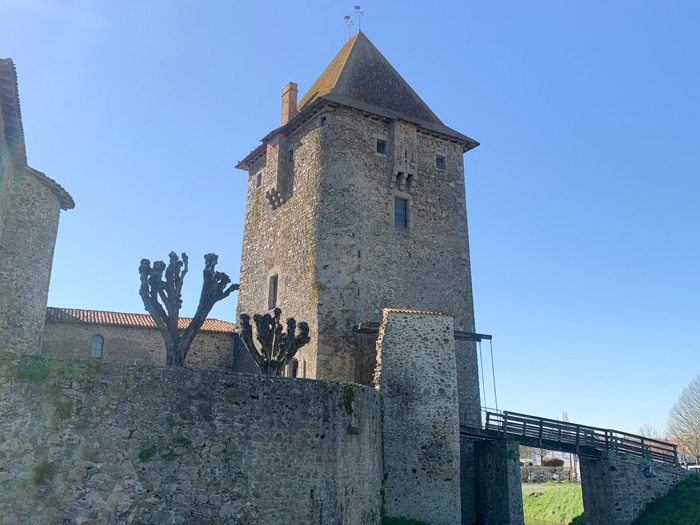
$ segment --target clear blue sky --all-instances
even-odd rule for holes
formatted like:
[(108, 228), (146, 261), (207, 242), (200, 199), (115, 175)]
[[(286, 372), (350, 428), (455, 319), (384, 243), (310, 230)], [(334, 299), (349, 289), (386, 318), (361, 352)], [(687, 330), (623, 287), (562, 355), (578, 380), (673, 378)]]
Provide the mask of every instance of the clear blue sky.
[[(555, 418), (565, 410), (573, 421), (635, 432), (645, 422), (663, 431), (668, 410), (686, 384), (700, 371), (699, 323), (700, 127), (700, 3), (693, 1), (549, 1), (363, 2), (362, 28), (376, 46), (444, 122), (483, 144), (465, 156), (468, 211), (477, 331), (493, 334), (499, 407)], [(13, 58), (17, 66), (29, 163), (61, 183), (75, 198), (77, 208), (62, 214), (49, 300), (51, 306), (141, 312), (137, 269), (140, 258), (163, 259), (172, 250), (188, 252), (192, 263), (186, 286), (184, 315), (192, 315), (199, 294), (204, 252), (219, 253), (219, 269), (238, 278), (246, 174), (233, 168), (279, 121), (281, 88), (293, 80), (304, 93), (348, 38), (342, 16), (352, 13), (353, 3), (323, 0), (304, 2), (0, 0), (0, 56)], [(211, 316), (234, 321), (235, 297), (217, 306)], [(492, 385), (488, 380), (487, 403), (493, 406)]]

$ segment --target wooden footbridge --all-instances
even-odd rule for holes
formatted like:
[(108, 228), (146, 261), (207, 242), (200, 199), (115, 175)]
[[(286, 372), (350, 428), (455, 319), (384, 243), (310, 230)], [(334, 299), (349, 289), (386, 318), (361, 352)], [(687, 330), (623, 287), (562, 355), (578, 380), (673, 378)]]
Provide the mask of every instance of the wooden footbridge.
[(677, 446), (667, 442), (609, 429), (605, 429), (512, 412), (486, 412), (486, 418), (483, 428), (460, 427), (460, 435), (495, 440), (508, 440), (517, 441), (522, 445), (577, 454), (583, 456), (601, 458), (604, 451), (613, 451), (665, 464), (677, 465)]

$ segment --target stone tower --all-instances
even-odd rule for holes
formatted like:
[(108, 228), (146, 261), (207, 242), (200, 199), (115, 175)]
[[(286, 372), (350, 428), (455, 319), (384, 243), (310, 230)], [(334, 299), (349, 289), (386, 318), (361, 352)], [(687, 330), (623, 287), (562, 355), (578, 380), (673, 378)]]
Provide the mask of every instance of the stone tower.
[(60, 212), (74, 207), (73, 199), (59, 184), (42, 173), (28, 166), (20, 110), (16, 71), (12, 59), (0, 59), (0, 350), (26, 354), (34, 354), (40, 351), (46, 311), (49, 285)]
[[(301, 350), (293, 374), (302, 377), (370, 383), (376, 360), (375, 337), (353, 333), (353, 326), (366, 322), (381, 322), (383, 307), (446, 312), (454, 316), (455, 330), (474, 332), (474, 321), (467, 228), (463, 154), (479, 144), (444, 125), (361, 32), (349, 40), (297, 105), (297, 85), (291, 82), (283, 89), (281, 127), (271, 131), (237, 167), (248, 172), (247, 199), (237, 313), (264, 313), (279, 305), (285, 318), (291, 316), (309, 323), (313, 341)], [(474, 342), (456, 342), (461, 422), (476, 424), (480, 417)]]

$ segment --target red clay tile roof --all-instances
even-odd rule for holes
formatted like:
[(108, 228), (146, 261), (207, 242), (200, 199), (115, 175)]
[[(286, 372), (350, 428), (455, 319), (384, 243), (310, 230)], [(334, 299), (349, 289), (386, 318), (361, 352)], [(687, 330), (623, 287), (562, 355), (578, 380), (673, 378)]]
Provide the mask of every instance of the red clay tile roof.
[(392, 313), (416, 314), (417, 315), (430, 315), (443, 316), (454, 317), (453, 315), (448, 313), (436, 311), (424, 311), (404, 309), (388, 308), (384, 310), (390, 313)]
[[(155, 324), (150, 315), (146, 314), (123, 313), (103, 311), (47, 307), (46, 322), (85, 324), (97, 324), (117, 326), (155, 328)], [(234, 333), (235, 324), (214, 319), (206, 319), (200, 331), (226, 333)], [(179, 318), (179, 329), (186, 329), (192, 318)]]

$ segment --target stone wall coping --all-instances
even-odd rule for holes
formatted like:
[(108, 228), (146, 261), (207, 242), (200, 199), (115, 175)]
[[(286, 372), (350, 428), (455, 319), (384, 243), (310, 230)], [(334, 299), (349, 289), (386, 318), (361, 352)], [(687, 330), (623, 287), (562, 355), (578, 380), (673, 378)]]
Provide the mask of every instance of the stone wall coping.
[(444, 312), (438, 311), (427, 311), (417, 310), (403, 309), (391, 308), (387, 308), (383, 310), (386, 313), (415, 314), (413, 315), (429, 315), (450, 317), (454, 317), (452, 314)]

